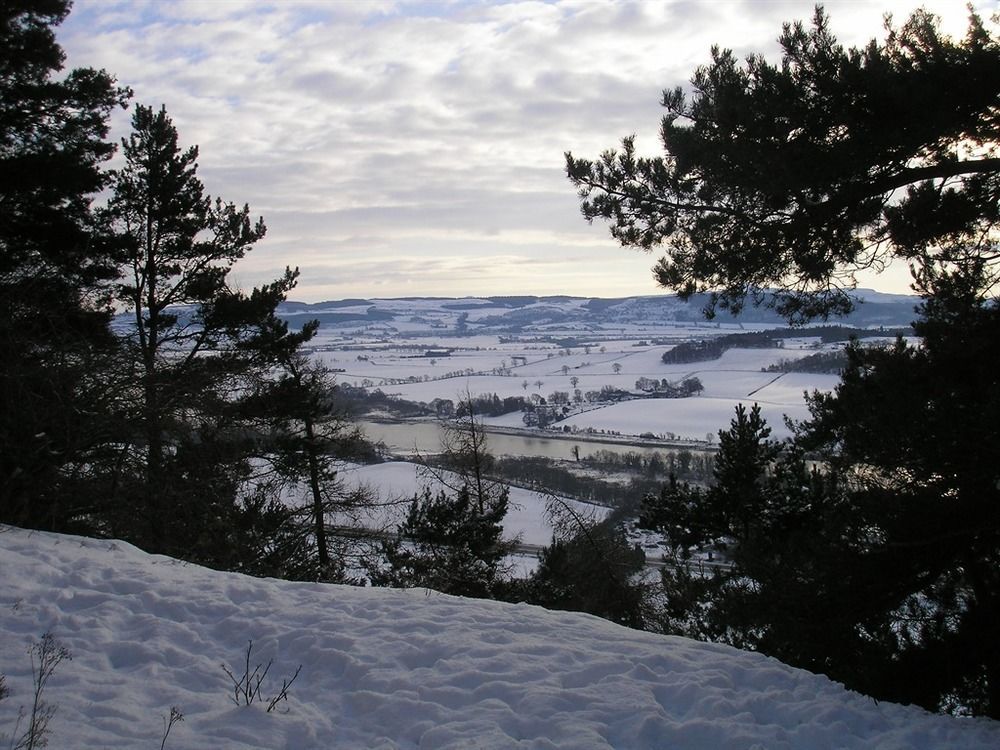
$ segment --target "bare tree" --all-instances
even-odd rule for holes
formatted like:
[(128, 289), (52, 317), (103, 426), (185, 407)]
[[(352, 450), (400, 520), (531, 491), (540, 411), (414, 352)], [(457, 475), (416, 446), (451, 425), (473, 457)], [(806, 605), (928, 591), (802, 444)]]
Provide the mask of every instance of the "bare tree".
[(499, 495), (507, 492), (506, 486), (489, 478), (495, 459), (489, 451), (487, 436), (481, 420), (475, 409), (471, 394), (466, 393), (462, 400), (465, 407), (455, 410), (463, 416), (443, 423), (440, 460), (440, 466), (448, 471), (441, 471), (424, 461), (425, 471), (430, 473), (438, 483), (443, 485), (453, 492), (459, 492), (463, 486), (468, 486), (480, 513), (490, 506)]

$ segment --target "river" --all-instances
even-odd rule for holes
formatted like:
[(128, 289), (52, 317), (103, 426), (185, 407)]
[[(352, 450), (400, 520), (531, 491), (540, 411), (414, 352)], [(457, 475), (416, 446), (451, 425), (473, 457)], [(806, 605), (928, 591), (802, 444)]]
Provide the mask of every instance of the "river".
[[(568, 433), (565, 437), (547, 437), (493, 432), (487, 427), (489, 451), (495, 455), (504, 455), (522, 457), (540, 457), (569, 460), (575, 458), (573, 451), (574, 446), (578, 447), (580, 458), (585, 458), (600, 450), (622, 453), (634, 452), (648, 454), (682, 450), (699, 451), (698, 447), (633, 445), (619, 441), (602, 441), (592, 435), (576, 437)], [(441, 448), (442, 427), (436, 422), (404, 422), (392, 423), (361, 421), (360, 425), (372, 441), (383, 441), (392, 453), (410, 455), (415, 453), (430, 454), (439, 452)]]

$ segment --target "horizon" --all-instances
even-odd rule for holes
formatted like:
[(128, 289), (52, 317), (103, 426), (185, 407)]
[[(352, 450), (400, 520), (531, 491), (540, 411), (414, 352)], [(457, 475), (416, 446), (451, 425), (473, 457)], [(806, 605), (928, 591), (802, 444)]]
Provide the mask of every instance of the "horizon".
[[(378, 300), (388, 301), (397, 300), (480, 300), (528, 298), (547, 299), (588, 299), (609, 300), (638, 298), (677, 297), (677, 292), (662, 290), (646, 294), (606, 295), (594, 295), (555, 293), (551, 294), (507, 293), (496, 293), (484, 295), (467, 294), (451, 295), (424, 295), (416, 294), (392, 296), (370, 295), (364, 296), (334, 297), (313, 301), (309, 301), (290, 296), (282, 304), (297, 304), (314, 305), (335, 302), (357, 301), (363, 303)], [(850, 294), (874, 293), (879, 295), (904, 297), (918, 299), (919, 295), (913, 292), (886, 292), (866, 287), (857, 287)], [(748, 303), (749, 308), (759, 307)]]

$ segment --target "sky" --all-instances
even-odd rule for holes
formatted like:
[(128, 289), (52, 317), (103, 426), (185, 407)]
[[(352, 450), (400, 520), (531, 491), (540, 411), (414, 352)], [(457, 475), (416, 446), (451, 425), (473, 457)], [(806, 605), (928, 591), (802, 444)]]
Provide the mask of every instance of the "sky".
[[(782, 21), (810, 19), (814, 3), (798, 0), (599, 2), (595, 0), (555, 0), (551, 2), (336, 0), (79, 0), (58, 33), (70, 66), (103, 67), (135, 91), (134, 102), (168, 109), (184, 145), (199, 145), (199, 174), (209, 194), (250, 207), (268, 226), (267, 237), (238, 264), (233, 276), (245, 289), (278, 277), (286, 265), (300, 268), (299, 286), (290, 297), (304, 301), (364, 297), (554, 294), (609, 297), (663, 293), (650, 274), (656, 257), (620, 247), (600, 221), (590, 225), (581, 217), (576, 191), (565, 175), (564, 152), (591, 158), (633, 133), (642, 152), (656, 154), (661, 91), (685, 84), (716, 43), (743, 56), (758, 51), (775, 60)], [(884, 12), (904, 21), (916, 2), (843, 0), (825, 3), (835, 34), (848, 46), (881, 36)], [(959, 36), (965, 28), (965, 2), (927, 0), (923, 6), (941, 15), (944, 29)], [(909, 278), (903, 267), (861, 279), (862, 285), (890, 292), (906, 292)], [(113, 137), (127, 135), (129, 112), (115, 117)], [(996, 4), (974, 2), (987, 19)]]

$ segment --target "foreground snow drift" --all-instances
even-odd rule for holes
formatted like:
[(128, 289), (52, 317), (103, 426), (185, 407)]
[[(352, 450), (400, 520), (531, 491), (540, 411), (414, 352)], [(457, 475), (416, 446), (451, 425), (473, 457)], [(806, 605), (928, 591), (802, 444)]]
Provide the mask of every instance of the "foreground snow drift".
[[(18, 705), (29, 700), (31, 684), (27, 647), (47, 630), (72, 651), (74, 659), (60, 665), (44, 696), (59, 709), (51, 725), (52, 747), (105, 748), (158, 748), (171, 705), (180, 708), (186, 719), (172, 729), (166, 748), (602, 748), (1000, 748), (1000, 724), (930, 715), (921, 710), (874, 702), (825, 679), (749, 652), (627, 630), (593, 617), (449, 597), (420, 590), (378, 590), (263, 580), (216, 572), (143, 553), (124, 543), (5, 529), (0, 532), (0, 560), (6, 583), (0, 598), (0, 664), (13, 694), (0, 704), (0, 733), (11, 731)], [(300, 663), (304, 666), (285, 703), (268, 715), (261, 704), (236, 707), (222, 663), (241, 675), (248, 640), (254, 641), (254, 662), (274, 660), (262, 690), (269, 698)]]

